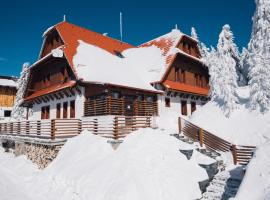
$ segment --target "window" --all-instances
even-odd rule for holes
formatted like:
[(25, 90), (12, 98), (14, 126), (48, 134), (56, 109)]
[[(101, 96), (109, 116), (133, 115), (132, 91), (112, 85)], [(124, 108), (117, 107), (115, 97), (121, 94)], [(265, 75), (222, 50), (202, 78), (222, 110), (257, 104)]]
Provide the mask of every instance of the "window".
[(9, 110), (4, 110), (4, 117), (10, 117), (11, 115), (11, 111)]
[(203, 87), (203, 85), (202, 76), (200, 74), (199, 79), (199, 86), (202, 87)]
[(165, 98), (165, 107), (170, 107), (170, 98)]
[(185, 83), (186, 79), (185, 81), (185, 70), (181, 70), (180, 78), (180, 82)]
[(187, 102), (185, 101), (181, 101), (181, 114), (183, 115), (187, 115)]
[(50, 117), (50, 106), (43, 106), (41, 109), (41, 119), (49, 119)]
[(119, 97), (120, 99), (120, 92), (114, 91), (112, 91), (112, 98), (118, 99)]
[(56, 107), (56, 117), (57, 119), (61, 118), (61, 105), (59, 102)]
[(175, 80), (176, 82), (180, 81), (179, 78), (180, 78), (179, 75), (179, 68), (175, 68)]
[(63, 118), (67, 118), (67, 112), (68, 106), (68, 102), (64, 102), (63, 105)]
[(70, 118), (75, 118), (75, 100), (71, 101), (70, 102)]
[(191, 113), (193, 113), (196, 109), (196, 102), (191, 102)]
[(194, 74), (195, 80), (195, 86), (199, 86), (199, 78), (198, 74)]
[(152, 96), (147, 96), (146, 99), (147, 102), (154, 102), (155, 98)]

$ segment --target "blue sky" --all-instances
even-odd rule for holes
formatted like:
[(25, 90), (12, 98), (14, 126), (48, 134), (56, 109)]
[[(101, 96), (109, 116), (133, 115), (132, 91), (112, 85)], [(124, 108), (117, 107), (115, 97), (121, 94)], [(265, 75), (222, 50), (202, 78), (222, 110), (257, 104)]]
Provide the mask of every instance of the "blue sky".
[(66, 1), (60, 0), (48, 0), (44, 1), (32, 0), (2, 0), (0, 8), (0, 75), (14, 75), (18, 76), (24, 62), (34, 63), (38, 56), (42, 42), (42, 33), (49, 27), (63, 20), (63, 14), (67, 15), (67, 21), (101, 33), (108, 32), (110, 37), (119, 38), (119, 12), (123, 12), (123, 40), (134, 45), (137, 45), (169, 32), (177, 23), (180, 30), (185, 33), (190, 34), (190, 30), (193, 25), (196, 28), (201, 40), (208, 45), (216, 46), (218, 36), (222, 26), (226, 23), (230, 25), (235, 37), (235, 41), (241, 50), (249, 41), (252, 25), (252, 18), (255, 8), (254, 0), (171, 0), (161, 1), (157, 0), (153, 1), (141, 0), (98, 0), (94, 1), (86, 0)]

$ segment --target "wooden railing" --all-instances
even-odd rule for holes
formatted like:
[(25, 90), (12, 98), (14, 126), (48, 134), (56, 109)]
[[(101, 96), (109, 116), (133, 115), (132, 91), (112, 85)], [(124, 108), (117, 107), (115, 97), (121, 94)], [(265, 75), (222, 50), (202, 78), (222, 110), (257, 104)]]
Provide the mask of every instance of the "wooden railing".
[(248, 164), (251, 159), (256, 148), (255, 146), (236, 145), (217, 136), (199, 127), (184, 119), (180, 117), (179, 116), (178, 123), (179, 129), (179, 133), (182, 133), (187, 137), (193, 140), (194, 141), (199, 142), (201, 146), (205, 145), (206, 148), (216, 151), (227, 152), (231, 152), (232, 154), (234, 164), (237, 164), (244, 165)]
[[(126, 108), (125, 110), (126, 103), (124, 98), (115, 98), (107, 97), (103, 99), (89, 100), (85, 101), (84, 106), (84, 116), (89, 116), (108, 115), (127, 115)], [(133, 100), (132, 110), (133, 108), (132, 113), (136, 116), (149, 116), (158, 115), (158, 106), (157, 102), (153, 102), (143, 101)]]
[(142, 128), (151, 127), (151, 116), (134, 116), (130, 117), (124, 116), (116, 116), (110, 121), (105, 123), (101, 121), (99, 123), (98, 119), (62, 119), (42, 120), (30, 121), (10, 122), (0, 123), (0, 135), (16, 136), (21, 137), (27, 137), (53, 140), (58, 139), (69, 138), (80, 134), (82, 130), (88, 130), (95, 134), (97, 134), (107, 138), (117, 139), (125, 137), (129, 133), (138, 129), (138, 128)]

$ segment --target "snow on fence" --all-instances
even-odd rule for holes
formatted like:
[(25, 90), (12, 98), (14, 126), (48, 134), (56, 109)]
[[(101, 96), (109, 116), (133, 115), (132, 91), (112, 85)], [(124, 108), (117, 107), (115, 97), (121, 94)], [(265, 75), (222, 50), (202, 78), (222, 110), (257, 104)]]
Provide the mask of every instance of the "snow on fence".
[(255, 146), (251, 146), (237, 145), (227, 141), (201, 128), (184, 119), (180, 117), (179, 117), (178, 121), (179, 133), (183, 132), (183, 133), (186, 137), (190, 138), (194, 141), (195, 141), (199, 142), (201, 147), (204, 145), (208, 148), (215, 151), (227, 152), (231, 152), (232, 154), (234, 164), (247, 165), (251, 159), (256, 148)]
[(115, 116), (111, 122), (105, 123), (101, 121), (99, 123), (98, 119), (58, 119), (44, 120), (26, 121), (10, 122), (0, 123), (0, 135), (5, 135), (25, 137), (30, 137), (37, 138), (55, 140), (53, 139), (68, 138), (73, 137), (81, 133), (82, 130), (88, 130), (95, 134), (97, 134), (107, 138), (116, 139), (122, 138), (131, 132), (141, 128), (151, 127), (152, 122), (150, 116)]

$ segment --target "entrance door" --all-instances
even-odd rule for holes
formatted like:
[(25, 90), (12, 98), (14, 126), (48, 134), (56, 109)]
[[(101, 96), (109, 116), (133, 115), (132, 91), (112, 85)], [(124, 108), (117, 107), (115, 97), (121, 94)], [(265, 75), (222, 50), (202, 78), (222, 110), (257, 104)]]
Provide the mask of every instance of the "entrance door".
[(133, 96), (125, 96), (125, 105), (124, 103), (125, 107), (125, 115), (128, 116), (133, 116), (134, 114), (134, 101), (135, 97)]

